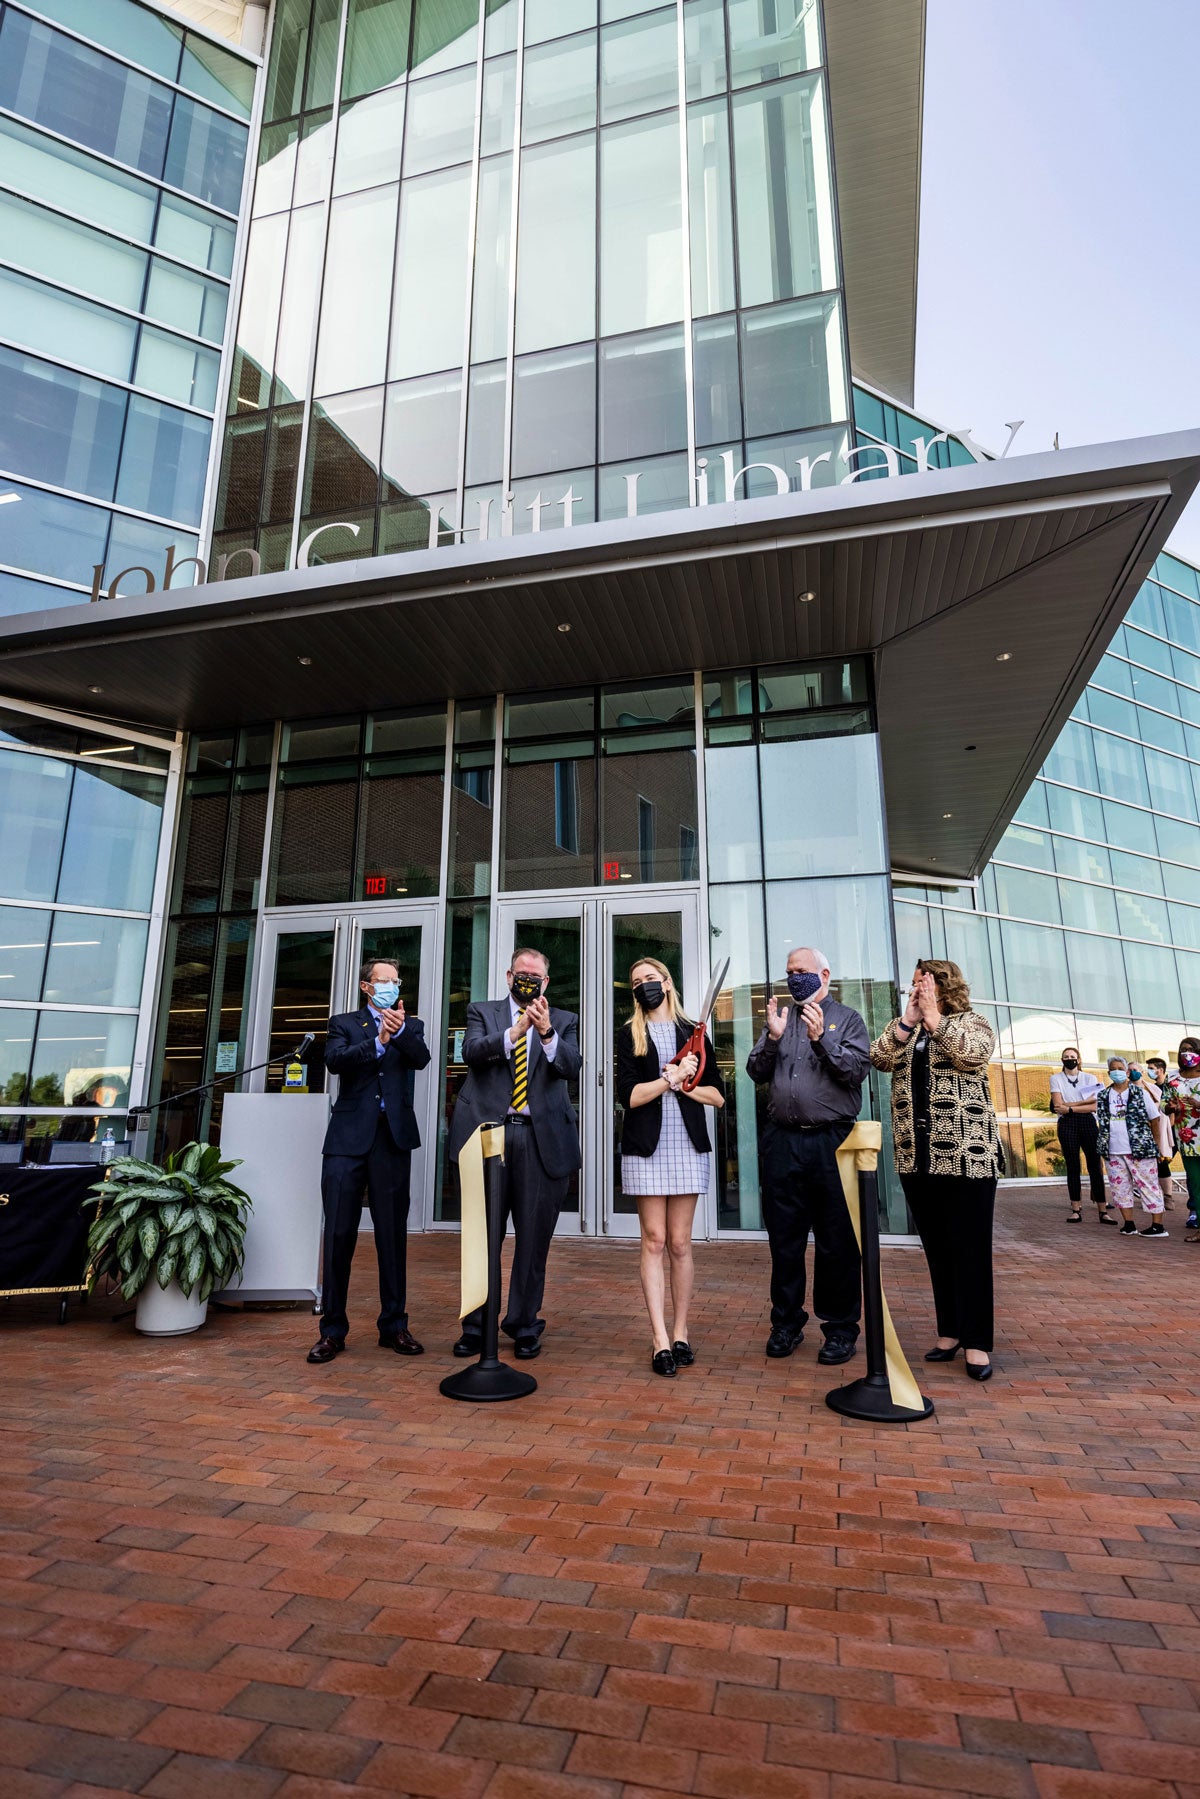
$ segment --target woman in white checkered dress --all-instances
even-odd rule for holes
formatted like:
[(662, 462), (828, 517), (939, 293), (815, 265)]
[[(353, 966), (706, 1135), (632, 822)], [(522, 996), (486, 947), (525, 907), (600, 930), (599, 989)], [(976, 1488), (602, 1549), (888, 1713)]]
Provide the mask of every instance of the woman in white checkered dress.
[[(624, 1111), (621, 1147), (621, 1190), (637, 1200), (641, 1233), (641, 1280), (653, 1335), (652, 1368), (668, 1378), (695, 1359), (688, 1338), (688, 1312), (694, 1277), (691, 1238), (697, 1197), (708, 1188), (712, 1146), (704, 1109), (724, 1106), (724, 1090), (711, 1042), (706, 1035), (702, 1081), (687, 1094), (682, 1088), (699, 1071), (695, 1054), (673, 1061), (691, 1034), (667, 966), (654, 958), (641, 958), (630, 970), (630, 980), (637, 1009), (617, 1035), (617, 1094)], [(670, 1333), (665, 1322), (665, 1258), (670, 1262), (673, 1323)]]

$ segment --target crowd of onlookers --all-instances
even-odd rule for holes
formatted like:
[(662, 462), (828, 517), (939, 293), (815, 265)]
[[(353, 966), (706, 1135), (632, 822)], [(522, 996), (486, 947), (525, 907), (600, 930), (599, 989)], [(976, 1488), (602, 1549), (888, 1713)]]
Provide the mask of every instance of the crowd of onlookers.
[[(1161, 1057), (1147, 1058), (1144, 1064), (1116, 1055), (1107, 1059), (1107, 1082), (1085, 1070), (1078, 1048), (1068, 1047), (1062, 1053), (1062, 1069), (1051, 1077), (1051, 1106), (1058, 1119), (1058, 1135), (1066, 1166), (1070, 1223), (1082, 1221), (1081, 1157), (1086, 1167), (1099, 1223), (1115, 1225), (1121, 1234), (1161, 1240), (1169, 1235), (1163, 1215), (1175, 1203), (1176, 1187), (1171, 1165), (1178, 1152), (1186, 1179), (1188, 1242), (1200, 1242), (1200, 1039), (1186, 1036), (1179, 1045), (1177, 1066), (1172, 1071)], [(1134, 1220), (1134, 1208), (1139, 1206), (1147, 1222), (1140, 1229)]]

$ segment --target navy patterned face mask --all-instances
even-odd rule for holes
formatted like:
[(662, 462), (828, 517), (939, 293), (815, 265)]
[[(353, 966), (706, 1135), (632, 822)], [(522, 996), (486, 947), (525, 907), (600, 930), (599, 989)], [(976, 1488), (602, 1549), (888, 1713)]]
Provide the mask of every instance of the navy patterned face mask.
[(789, 972), (786, 978), (789, 991), (796, 1004), (802, 1004), (811, 999), (818, 991), (822, 984), (821, 975), (807, 971)]

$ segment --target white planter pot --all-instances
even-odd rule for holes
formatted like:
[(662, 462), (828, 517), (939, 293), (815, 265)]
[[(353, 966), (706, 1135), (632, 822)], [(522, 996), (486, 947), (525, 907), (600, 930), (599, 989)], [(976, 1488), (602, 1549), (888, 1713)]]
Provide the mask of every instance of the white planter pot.
[(171, 1281), (164, 1290), (152, 1274), (139, 1294), (136, 1303), (136, 1327), (139, 1333), (156, 1336), (175, 1336), (194, 1332), (205, 1322), (208, 1300), (201, 1301), (194, 1290), (191, 1296), (185, 1296), (177, 1281)]

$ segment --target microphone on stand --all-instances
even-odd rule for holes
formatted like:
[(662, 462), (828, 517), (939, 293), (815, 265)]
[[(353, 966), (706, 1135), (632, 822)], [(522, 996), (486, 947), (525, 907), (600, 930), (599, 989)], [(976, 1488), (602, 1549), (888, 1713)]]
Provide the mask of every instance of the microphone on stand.
[(300, 1042), (292, 1053), (292, 1060), (304, 1060), (305, 1053), (315, 1041), (315, 1034), (307, 1031)]

